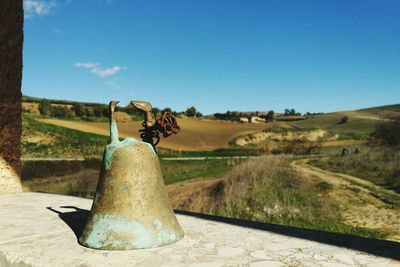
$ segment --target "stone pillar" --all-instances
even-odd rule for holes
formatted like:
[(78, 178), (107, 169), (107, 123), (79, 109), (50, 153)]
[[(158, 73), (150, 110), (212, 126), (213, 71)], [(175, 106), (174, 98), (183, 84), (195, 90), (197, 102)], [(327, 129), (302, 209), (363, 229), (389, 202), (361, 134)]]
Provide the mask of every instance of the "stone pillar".
[(21, 119), (21, 90), (22, 68), (23, 27), (23, 9), (22, 0), (1, 0), (0, 5), (0, 195), (17, 193), (22, 191), (20, 179), (21, 167), (20, 155)]

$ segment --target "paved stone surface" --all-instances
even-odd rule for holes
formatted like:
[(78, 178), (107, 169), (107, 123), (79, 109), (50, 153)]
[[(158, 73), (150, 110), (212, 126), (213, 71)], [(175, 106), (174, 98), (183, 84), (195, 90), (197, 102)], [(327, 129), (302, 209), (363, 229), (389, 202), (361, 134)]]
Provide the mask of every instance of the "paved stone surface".
[[(78, 244), (76, 235), (82, 230), (87, 211), (91, 205), (91, 200), (73, 197), (36, 193), (24, 193), (20, 194), (0, 196), (0, 266), (136, 266), (375, 266), (400, 266), (400, 247), (397, 243), (382, 241), (377, 241), (376, 249), (371, 247), (372, 254), (366, 253), (358, 240), (344, 240), (345, 245), (349, 247), (355, 246), (357, 250), (331, 245), (326, 242), (314, 242), (311, 234), (309, 238), (297, 238), (295, 228), (287, 228), (287, 234), (280, 233), (272, 227), (272, 231), (257, 229), (250, 223), (248, 227), (222, 222), (215, 217), (210, 217), (206, 219), (188, 215), (179, 214), (177, 217), (185, 232), (185, 237), (177, 243), (159, 248), (130, 251), (105, 251), (89, 249)], [(376, 256), (380, 253), (386, 253), (384, 257)]]

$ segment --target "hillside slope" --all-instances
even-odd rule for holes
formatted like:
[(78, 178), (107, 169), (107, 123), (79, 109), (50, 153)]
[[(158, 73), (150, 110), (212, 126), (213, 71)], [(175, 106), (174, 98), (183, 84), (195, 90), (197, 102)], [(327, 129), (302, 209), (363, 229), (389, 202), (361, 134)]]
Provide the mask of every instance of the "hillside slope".
[(400, 104), (396, 104), (392, 105), (388, 105), (368, 108), (352, 111), (348, 111), (338, 112), (335, 114), (343, 115), (351, 117), (368, 119), (383, 120), (389, 120), (400, 119)]
[[(237, 136), (265, 129), (272, 126), (267, 124), (250, 124), (234, 123), (222, 121), (198, 119), (194, 118), (179, 118), (178, 122), (181, 127), (181, 132), (177, 135), (170, 136), (169, 138), (161, 140), (160, 146), (176, 150), (196, 151), (197, 150), (212, 150), (229, 147), (229, 142)], [(108, 136), (109, 132), (108, 123), (99, 122), (70, 121), (54, 119), (40, 119), (39, 121), (45, 123), (101, 135)], [(139, 138), (138, 130), (141, 129), (141, 122), (118, 123), (120, 137), (124, 138), (129, 136)]]

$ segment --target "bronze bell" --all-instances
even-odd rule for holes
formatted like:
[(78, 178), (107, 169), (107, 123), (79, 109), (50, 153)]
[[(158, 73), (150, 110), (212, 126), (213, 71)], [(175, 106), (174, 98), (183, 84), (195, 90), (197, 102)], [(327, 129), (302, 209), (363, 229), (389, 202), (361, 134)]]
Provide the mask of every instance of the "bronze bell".
[[(183, 238), (184, 234), (176, 218), (169, 200), (161, 172), (159, 160), (155, 150), (154, 142), (143, 142), (130, 137), (119, 142), (117, 125), (114, 115), (114, 110), (119, 101), (111, 101), (109, 105), (110, 113), (110, 142), (105, 148), (101, 170), (96, 192), (90, 213), (85, 227), (79, 241), (84, 246), (97, 249), (112, 250), (125, 250), (157, 247), (173, 243)], [(133, 101), (131, 103), (145, 114), (144, 130), (141, 130), (143, 139), (153, 137), (159, 140), (158, 131), (163, 132), (171, 128), (171, 122), (175, 132), (179, 130), (174, 117), (162, 122), (163, 118), (156, 120), (149, 102)]]

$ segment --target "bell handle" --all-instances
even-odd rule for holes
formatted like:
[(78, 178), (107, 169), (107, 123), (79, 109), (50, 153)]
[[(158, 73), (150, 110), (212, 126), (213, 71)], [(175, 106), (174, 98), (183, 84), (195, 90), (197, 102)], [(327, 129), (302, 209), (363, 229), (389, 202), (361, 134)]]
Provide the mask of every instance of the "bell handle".
[(144, 113), (144, 121), (145, 125), (144, 125), (146, 128), (150, 128), (154, 126), (156, 121), (155, 115), (154, 115), (152, 106), (149, 102), (141, 101), (135, 101), (133, 100), (129, 102), (137, 109)]
[(110, 101), (109, 106), (109, 118), (110, 136), (110, 143), (117, 143), (119, 142), (118, 129), (115, 116), (115, 109), (119, 101)]

